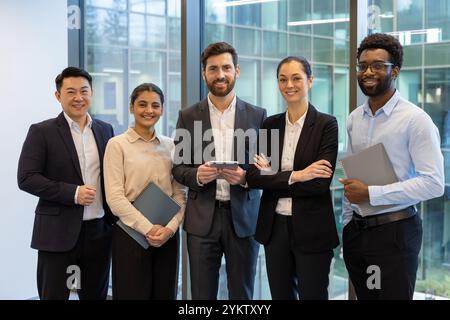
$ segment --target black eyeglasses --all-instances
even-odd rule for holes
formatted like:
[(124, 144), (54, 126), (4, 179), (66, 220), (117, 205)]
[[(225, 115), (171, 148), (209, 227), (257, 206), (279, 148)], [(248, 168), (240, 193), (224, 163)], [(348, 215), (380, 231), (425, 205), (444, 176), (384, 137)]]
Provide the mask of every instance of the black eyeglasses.
[(383, 71), (386, 67), (391, 66), (393, 66), (393, 63), (383, 62), (375, 62), (370, 64), (364, 63), (359, 63), (356, 65), (356, 69), (358, 73), (363, 73), (369, 68), (370, 68), (372, 72), (378, 72)]

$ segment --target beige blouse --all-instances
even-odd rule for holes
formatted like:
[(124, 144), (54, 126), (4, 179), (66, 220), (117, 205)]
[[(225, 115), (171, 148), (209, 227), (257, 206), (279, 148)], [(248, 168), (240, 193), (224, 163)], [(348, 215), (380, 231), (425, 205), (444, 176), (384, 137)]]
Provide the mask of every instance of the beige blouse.
[(174, 149), (173, 140), (164, 136), (156, 135), (149, 141), (141, 137), (133, 128), (129, 128), (126, 132), (109, 140), (104, 157), (104, 173), (106, 200), (111, 210), (123, 223), (144, 235), (150, 231), (153, 225), (145, 216), (134, 207), (132, 203), (150, 182), (154, 183), (170, 196), (181, 206), (180, 210), (166, 226), (175, 233), (183, 220), (186, 200), (185, 188), (174, 180), (171, 174), (172, 166), (172, 153)]

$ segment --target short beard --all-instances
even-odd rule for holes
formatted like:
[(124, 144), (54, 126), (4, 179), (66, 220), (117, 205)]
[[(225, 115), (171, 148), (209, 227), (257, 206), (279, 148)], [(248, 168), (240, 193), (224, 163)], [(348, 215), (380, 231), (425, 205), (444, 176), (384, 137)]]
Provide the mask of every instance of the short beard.
[(381, 79), (381, 80), (378, 85), (369, 90), (365, 88), (362, 80), (358, 79), (358, 83), (361, 90), (364, 94), (365, 95), (372, 98), (372, 97), (376, 97), (381, 96), (385, 93), (391, 88), (393, 80), (392, 80), (388, 74), (385, 78)]
[(226, 83), (227, 85), (227, 87), (225, 91), (217, 91), (214, 86), (214, 85), (216, 81), (211, 82), (213, 83), (207, 82), (206, 82), (209, 92), (213, 95), (219, 97), (224, 97), (226, 96), (234, 89), (236, 77), (235, 77), (231, 83)]

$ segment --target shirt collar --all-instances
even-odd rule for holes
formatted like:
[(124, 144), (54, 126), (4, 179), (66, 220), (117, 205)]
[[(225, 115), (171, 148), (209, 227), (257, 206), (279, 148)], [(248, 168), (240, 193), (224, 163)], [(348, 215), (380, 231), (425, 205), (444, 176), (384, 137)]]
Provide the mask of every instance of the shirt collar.
[[(79, 128), (79, 125), (64, 112), (63, 113), (65, 118), (70, 128), (74, 128), (75, 127)], [(87, 127), (92, 128), (92, 119), (88, 112), (87, 115)]]
[(159, 143), (161, 142), (161, 138), (160, 137), (155, 130), (154, 136), (149, 140), (146, 140), (137, 133), (133, 127), (130, 127), (126, 132), (127, 137), (130, 143), (133, 143), (140, 139), (145, 142)]
[[(376, 112), (375, 116), (383, 112), (388, 116), (390, 116), (390, 115), (397, 104), (401, 97), (400, 93), (396, 90), (393, 96), (387, 101), (385, 105)], [(372, 112), (370, 108), (368, 100), (364, 103), (363, 108), (364, 112), (368, 114), (370, 116), (372, 116)]]
[(286, 112), (285, 116), (286, 126), (291, 125), (289, 126), (297, 125), (301, 127), (303, 127), (305, 121), (306, 115), (308, 111), (309, 107), (304, 114), (294, 123), (291, 123), (290, 119), (289, 121), (288, 110)]
[[(225, 109), (223, 113), (231, 112), (235, 111), (237, 99), (235, 94), (233, 99), (229, 106)], [(210, 98), (210, 94), (208, 94), (207, 99), (210, 112), (214, 112), (217, 113), (222, 114), (212, 102)]]

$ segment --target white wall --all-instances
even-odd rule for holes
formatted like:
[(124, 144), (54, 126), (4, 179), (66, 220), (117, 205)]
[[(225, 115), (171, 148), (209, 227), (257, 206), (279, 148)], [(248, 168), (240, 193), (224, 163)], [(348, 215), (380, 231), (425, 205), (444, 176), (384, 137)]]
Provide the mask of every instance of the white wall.
[(35, 251), (30, 248), (30, 243), (34, 218), (34, 212), (37, 198), (18, 190), (16, 177), (17, 163), (21, 148), (30, 124), (54, 117), (60, 112), (61, 108), (53, 96), (55, 76), (67, 65), (67, 5), (65, 0), (0, 0), (0, 135), (1, 139), (0, 194), (0, 299), (29, 299), (37, 296), (36, 283), (36, 268), (37, 256)]

